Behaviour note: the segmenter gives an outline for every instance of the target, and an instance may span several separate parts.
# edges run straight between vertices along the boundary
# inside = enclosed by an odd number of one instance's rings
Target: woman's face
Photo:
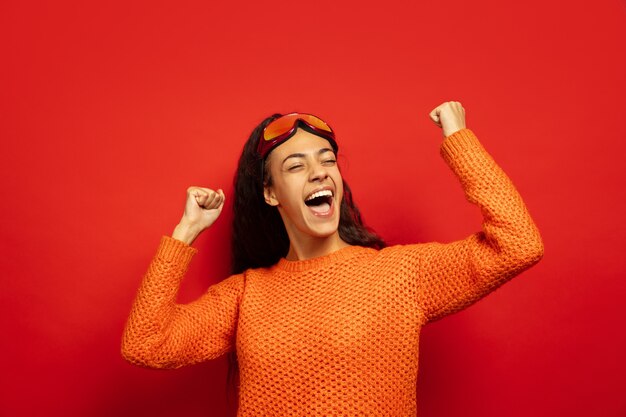
[[[291,240],[300,236],[327,237],[337,232],[340,215],[340,205],[343,195],[343,184],[336,160],[336,156],[328,140],[298,128],[296,134],[273,150],[267,158],[271,180],[271,186],[266,186],[264,194],[267,203],[277,207]]]

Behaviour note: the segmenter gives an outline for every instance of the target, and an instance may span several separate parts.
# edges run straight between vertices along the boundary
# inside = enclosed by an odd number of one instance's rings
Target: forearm
[[[521,197],[509,178],[478,141],[475,135],[468,129],[464,129],[445,139],[441,151],[443,157],[460,181],[468,200],[479,207],[483,216],[483,231],[486,243],[497,255],[518,260],[532,262],[543,256],[543,244],[540,234]]]
[[[128,361],[145,366],[164,367],[177,354],[170,344],[169,340],[176,327],[177,311],[176,298],[181,281],[196,250],[180,242],[164,238],[143,279],[133,304],[132,310],[125,327],[122,343],[122,354]]]

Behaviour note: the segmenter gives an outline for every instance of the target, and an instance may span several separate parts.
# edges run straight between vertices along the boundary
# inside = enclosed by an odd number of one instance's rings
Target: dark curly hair
[[[288,253],[290,242],[283,221],[276,207],[268,205],[264,198],[264,185],[271,185],[271,180],[263,160],[257,152],[257,147],[264,128],[272,121],[282,116],[281,114],[273,114],[258,125],[253,131],[245,144],[239,160],[234,183],[234,195],[231,249],[232,255],[231,273],[237,274],[251,268],[268,267],[276,263]],[[353,200],[350,188],[344,179],[343,183],[344,193],[340,206],[340,217],[338,231],[342,240],[349,244],[381,249],[386,246],[384,240],[364,224],[359,210]],[[238,383],[234,380],[238,373],[238,365],[236,352],[229,352],[228,357],[229,364],[227,384],[236,390]],[[305,125],[299,126],[308,131]]]

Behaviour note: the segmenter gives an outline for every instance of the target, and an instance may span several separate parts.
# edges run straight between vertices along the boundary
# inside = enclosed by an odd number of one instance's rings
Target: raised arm
[[[189,245],[197,236],[217,219],[223,206],[224,198],[223,193],[192,186],[188,191],[185,214],[171,237],[164,236],[140,286],[124,331],[122,342],[122,355],[126,360],[139,365],[158,368],[174,368],[215,358],[233,349],[239,304],[243,291],[244,275],[235,275],[210,287],[202,297],[190,304],[176,304],[176,298],[180,284],[194,255],[197,251]]]
[[[460,310],[475,302],[518,274],[534,265],[542,258],[544,250],[541,236],[520,196],[511,181],[479,142],[473,132],[465,127],[464,116],[459,130],[444,131],[445,138],[441,147],[441,155],[460,181],[467,199],[480,208],[484,219],[482,230],[462,240],[445,244],[433,242],[421,245],[418,284],[418,304],[430,322],[446,315]],[[451,102],[459,104],[450,111],[461,111],[460,103]],[[445,119],[437,118],[442,124],[446,127]]]

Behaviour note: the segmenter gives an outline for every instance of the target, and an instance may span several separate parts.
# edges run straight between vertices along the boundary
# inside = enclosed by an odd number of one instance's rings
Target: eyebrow
[[[282,164],[284,164],[288,159],[293,158],[302,158],[306,157],[306,154],[302,153],[295,153],[289,155],[283,159]],[[333,149],[329,148],[323,148],[316,152],[318,156],[327,152],[332,152],[334,153]]]

